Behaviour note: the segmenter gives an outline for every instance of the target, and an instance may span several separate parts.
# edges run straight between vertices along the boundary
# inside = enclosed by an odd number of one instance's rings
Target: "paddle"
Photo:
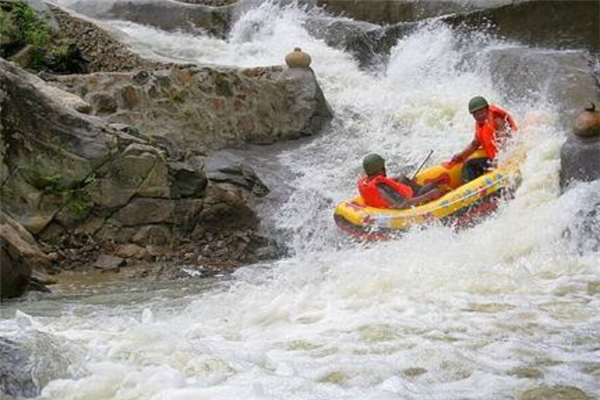
[[[410,181],[414,181],[415,178],[420,171],[431,156],[433,154],[434,150],[430,150],[430,151],[428,154],[419,166],[410,179],[412,180]]]

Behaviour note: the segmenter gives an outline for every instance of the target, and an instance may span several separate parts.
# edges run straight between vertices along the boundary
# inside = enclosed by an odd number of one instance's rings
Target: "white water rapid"
[[[280,232],[292,250],[292,257],[266,265],[250,266],[219,282],[202,285],[196,280],[150,287],[100,287],[81,295],[55,295],[43,300],[34,297],[3,305],[0,336],[28,339],[34,348],[35,378],[42,389],[39,399],[65,400],[402,399],[436,400],[477,399],[514,399],[532,387],[564,385],[576,387],[594,398],[600,397],[600,268],[598,251],[587,245],[577,228],[583,213],[600,200],[600,184],[579,184],[561,197],[558,184],[559,152],[566,135],[550,101],[534,103],[515,97],[494,82],[486,56],[491,50],[520,45],[491,39],[482,33],[463,37],[440,23],[427,23],[394,46],[388,63],[372,71],[361,70],[351,54],[331,47],[307,33],[304,22],[322,13],[298,7],[263,3],[241,15],[227,40],[181,33],[170,33],[124,21],[109,22],[137,43],[165,56],[205,63],[250,66],[281,64],[285,55],[297,45],[312,56],[315,73],[336,116],[329,131],[276,157],[292,191],[284,203],[261,208],[267,226]],[[514,199],[503,202],[498,212],[474,227],[459,231],[441,225],[412,231],[398,239],[364,245],[346,239],[333,224],[332,213],[335,203],[353,195],[364,154],[377,151],[389,159],[389,170],[409,172],[431,148],[435,150],[431,163],[443,161],[464,147],[472,136],[472,119],[465,108],[470,97],[480,94],[512,112],[521,126],[518,142],[528,150],[522,181]]]

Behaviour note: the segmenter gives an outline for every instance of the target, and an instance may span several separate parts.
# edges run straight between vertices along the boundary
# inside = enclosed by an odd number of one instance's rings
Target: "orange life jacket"
[[[490,106],[488,109],[488,114],[485,123],[481,124],[476,121],[475,124],[475,135],[489,159],[492,160],[496,157],[498,150],[496,142],[497,142],[497,135],[499,127],[497,121],[498,118],[507,122],[511,130],[519,130],[513,119],[506,111],[494,106]]]
[[[396,206],[389,202],[381,193],[376,185],[383,184],[392,188],[403,197],[409,198],[413,196],[413,192],[410,186],[400,183],[390,178],[380,175],[370,177],[366,175],[359,180],[358,185],[359,192],[367,206],[378,208],[393,208]]]

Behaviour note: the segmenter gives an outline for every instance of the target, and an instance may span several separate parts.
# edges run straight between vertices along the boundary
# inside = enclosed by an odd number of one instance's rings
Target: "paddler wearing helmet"
[[[462,183],[468,182],[486,173],[495,160],[499,149],[503,146],[507,138],[511,136],[511,132],[519,130],[511,114],[496,106],[490,105],[484,97],[480,96],[476,96],[471,99],[468,106],[469,111],[475,120],[475,136],[471,143],[461,152],[456,154],[452,158],[452,162],[462,162],[478,149],[482,147],[487,157],[481,158],[477,158],[467,161],[462,170]]]
[[[405,176],[401,176],[393,178],[387,176],[385,165],[385,159],[378,154],[372,153],[364,157],[363,162],[363,167],[365,175],[361,177],[358,183],[358,190],[366,205],[371,207],[389,209],[402,209],[422,204],[436,199],[448,192],[438,187],[438,184],[434,183],[422,186]]]

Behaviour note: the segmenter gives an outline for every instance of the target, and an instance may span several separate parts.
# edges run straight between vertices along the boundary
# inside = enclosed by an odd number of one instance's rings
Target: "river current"
[[[289,245],[291,256],[280,261],[246,267],[225,278],[154,284],[122,284],[91,286],[79,293],[36,294],[1,306],[0,335],[26,340],[34,351],[34,378],[43,391],[38,399],[74,400],[327,399],[513,399],[532,387],[570,385],[597,399],[600,395],[600,255],[582,227],[585,213],[600,200],[600,184],[577,184],[562,196],[558,183],[560,147],[567,134],[551,101],[516,98],[493,81],[487,54],[496,49],[523,46],[492,38],[483,33],[460,34],[432,20],[398,42],[387,61],[364,71],[350,53],[329,46],[309,34],[305,23],[312,18],[338,20],[296,5],[280,6],[266,1],[242,13],[226,41],[199,34],[171,33],[123,21],[108,22],[139,44],[163,56],[202,63],[245,66],[282,64],[284,56],[295,47],[302,47],[313,59],[312,66],[336,117],[324,134],[272,155],[269,185],[285,180],[286,194],[260,207],[266,231],[275,232]],[[361,159],[367,152],[379,152],[389,160],[388,170],[410,172],[430,149],[435,149],[431,163],[446,160],[470,142],[473,122],[465,107],[473,95],[482,95],[512,112],[521,127],[515,146],[527,149],[522,182],[512,199],[504,201],[496,213],[464,231],[437,225],[414,230],[394,240],[364,244],[349,240],[335,228],[331,214],[336,203],[355,194]]]

